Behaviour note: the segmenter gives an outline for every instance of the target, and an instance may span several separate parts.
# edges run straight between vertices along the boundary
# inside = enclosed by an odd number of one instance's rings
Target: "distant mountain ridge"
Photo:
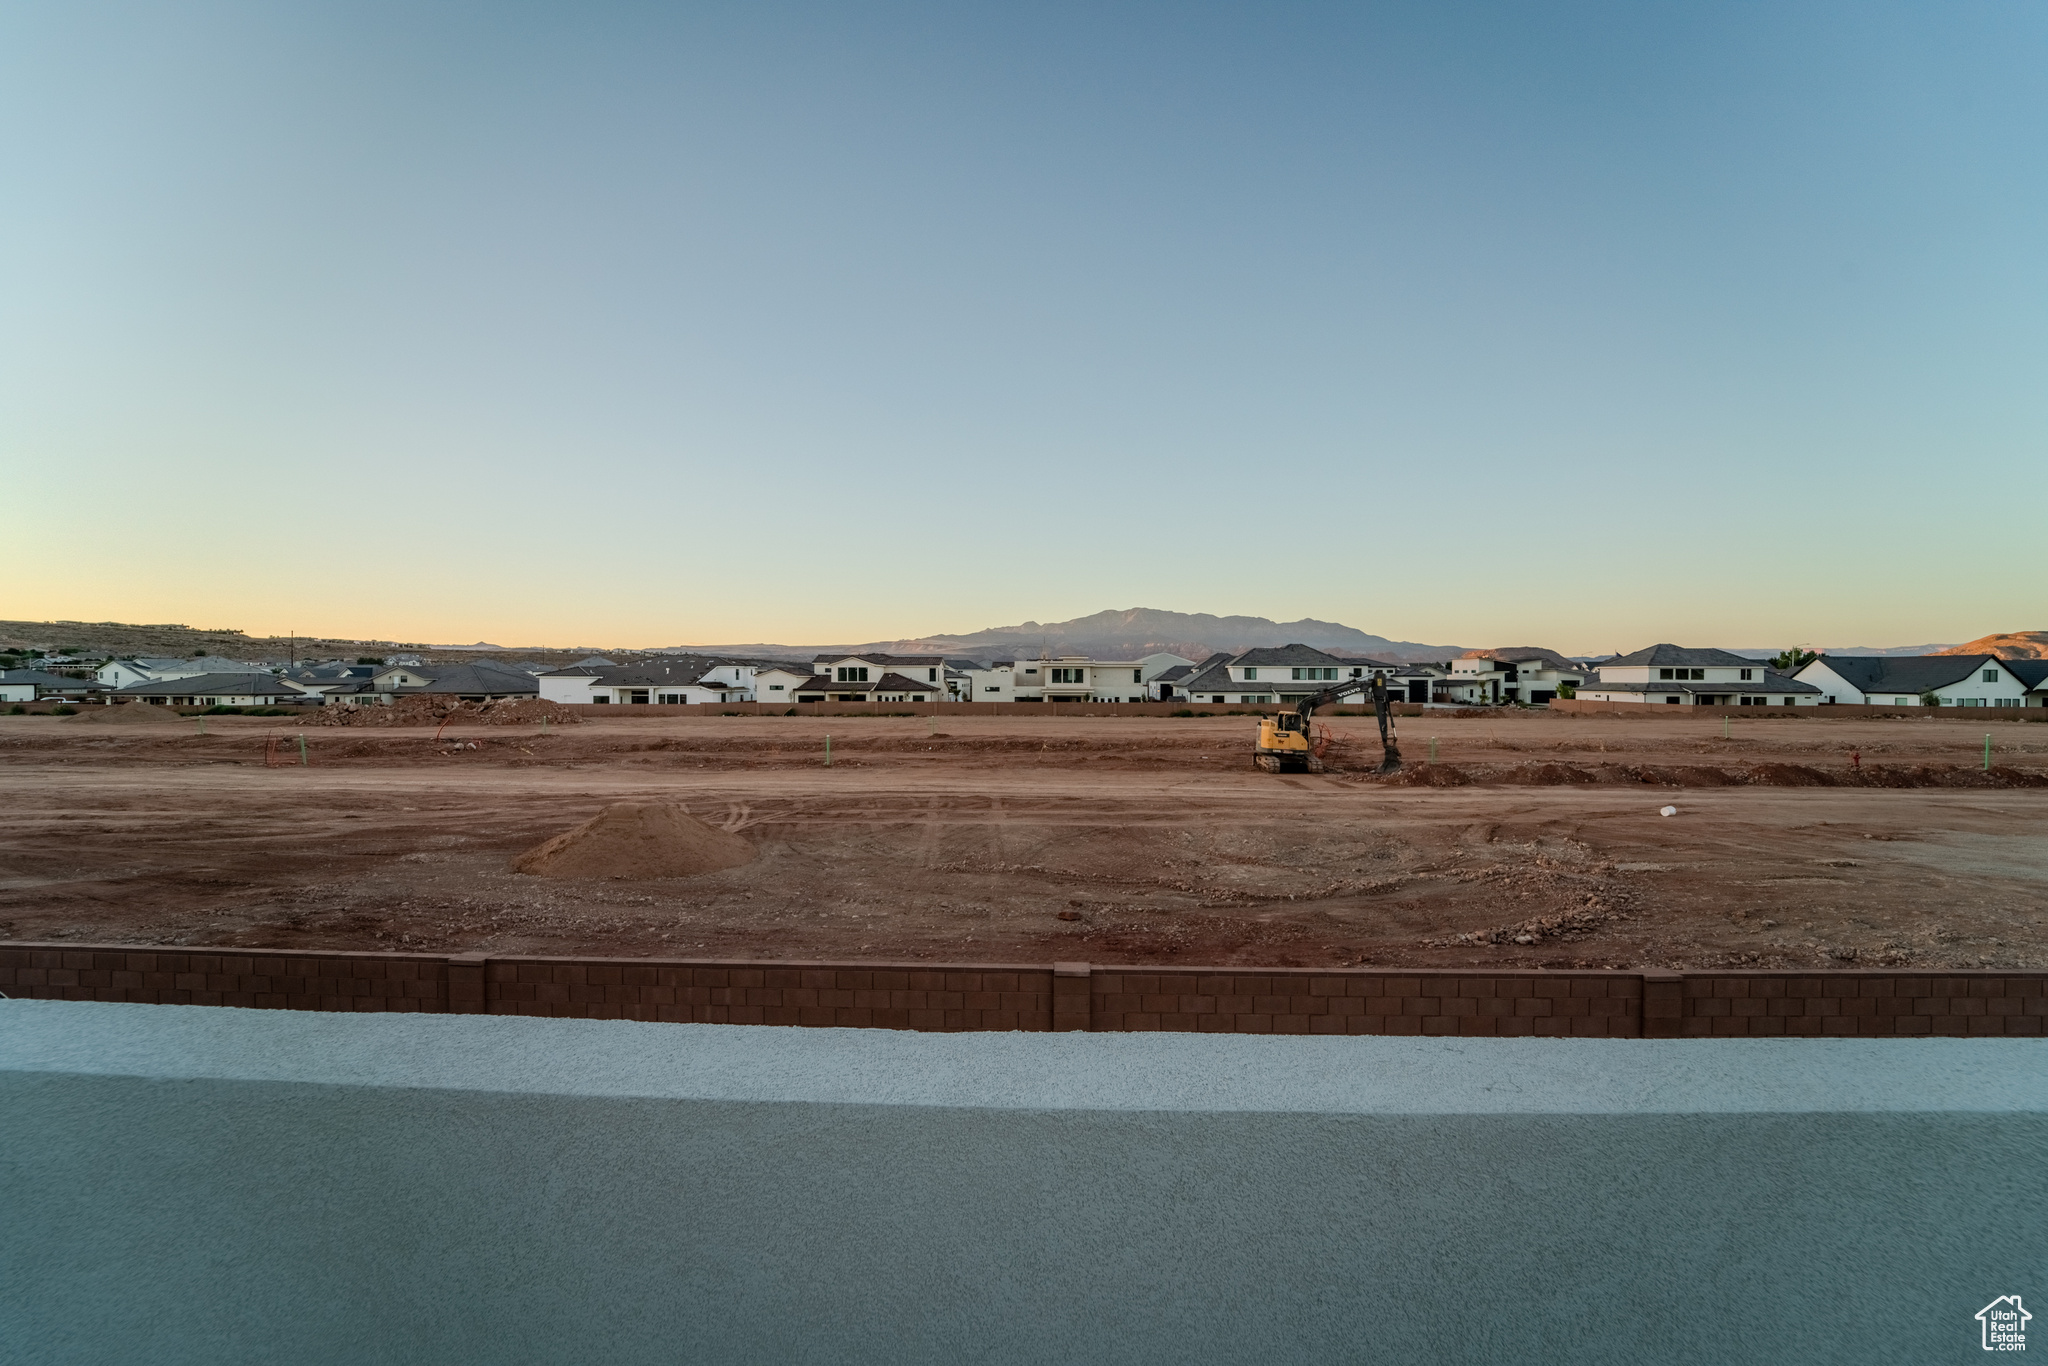
[[[940,654],[978,659],[1081,656],[1127,660],[1164,651],[1199,661],[1209,654],[1300,643],[1343,657],[1369,657],[1394,662],[1450,659],[1468,647],[1394,640],[1341,624],[1308,618],[1283,623],[1257,616],[1224,616],[1144,608],[1104,611],[1062,622],[1028,622],[965,633],[813,647],[795,647],[766,644],[672,647],[696,652],[796,656],[839,650],[905,654]]]
[[[1934,651],[1936,653],[1962,655],[1995,655],[2006,658],[2048,658],[2048,630],[1994,633],[1963,644]]]

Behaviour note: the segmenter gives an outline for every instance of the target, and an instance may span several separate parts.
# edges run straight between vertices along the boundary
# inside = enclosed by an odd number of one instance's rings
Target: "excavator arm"
[[[1383,745],[1383,761],[1379,771],[1384,774],[1398,771],[1402,764],[1395,737],[1392,712],[1392,695],[1384,674],[1376,673],[1370,677],[1350,680],[1301,699],[1296,706],[1296,727],[1305,733],[1314,714],[1321,707],[1337,704],[1347,697],[1362,694],[1369,696],[1374,706]]]

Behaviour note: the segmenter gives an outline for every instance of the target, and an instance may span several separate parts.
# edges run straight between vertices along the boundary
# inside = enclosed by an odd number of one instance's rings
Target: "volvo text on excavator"
[[[1376,671],[1370,679],[1355,679],[1300,699],[1292,713],[1261,717],[1254,755],[1255,765],[1269,772],[1323,772],[1322,750],[1327,745],[1327,733],[1320,744],[1312,733],[1311,720],[1316,710],[1358,693],[1368,694],[1376,711],[1383,749],[1382,773],[1396,772],[1401,766],[1392,717],[1392,700],[1385,675]]]

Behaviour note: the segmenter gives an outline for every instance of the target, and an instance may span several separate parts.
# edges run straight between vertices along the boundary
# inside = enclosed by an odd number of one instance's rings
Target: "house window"
[[[1667,704],[1676,704],[1680,702],[1680,698],[1677,696],[1668,696],[1664,699]]]
[[[1998,681],[1998,670],[1994,668],[1988,668],[1982,671],[1982,682],[1992,683]]]
[[[1133,683],[1142,683],[1141,669],[1133,669]]]
[[[1659,671],[1659,677],[1660,681],[1668,681],[1674,678],[1674,670],[1670,668],[1661,668]]]
[[[862,681],[869,681],[869,670],[865,667],[840,666],[837,670],[837,681],[843,682]]]
[[[673,705],[682,704],[686,701],[682,694],[661,694],[657,700],[664,705]]]
[[[911,696],[911,701],[922,702],[926,700],[926,696],[923,694],[915,694]]]
[[[1211,700],[1212,704],[1222,704],[1225,702],[1225,698],[1220,695],[1212,695]]]
[[[1023,671],[1028,675],[1036,675],[1039,671],[1034,668],[1030,668]]]
[[[609,696],[601,695],[593,695],[591,701],[595,704],[609,704],[612,700]]]
[[[928,681],[937,681],[938,673],[936,668],[928,668]]]
[[[784,691],[785,689],[784,685],[769,685],[769,691]]]
[[[1085,670],[1078,668],[1055,668],[1051,670],[1052,682],[1078,684],[1085,681]]]
[[[1753,677],[1753,670],[1749,668],[1740,669],[1740,677],[1741,681],[1752,681]]]
[[[1339,672],[1334,668],[1326,668],[1313,667],[1309,668],[1293,668],[1292,679],[1296,681],[1318,681],[1335,680]]]
[[[984,691],[987,693],[1000,693],[1001,689],[1000,685],[985,686]]]
[[[625,690],[624,697],[625,701],[632,704],[646,704],[649,700],[649,694],[647,690]]]
[[[1256,667],[1246,667],[1243,672],[1245,681],[1253,681],[1257,680],[1258,672]]]

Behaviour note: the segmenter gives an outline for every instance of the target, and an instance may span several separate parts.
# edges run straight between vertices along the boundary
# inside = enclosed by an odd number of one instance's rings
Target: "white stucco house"
[[[752,681],[753,700],[761,704],[795,703],[798,690],[813,676],[810,670],[781,665],[758,666],[754,671]]]
[[[797,686],[796,702],[925,702],[947,700],[946,665],[943,656],[897,656],[881,653],[823,654],[814,657],[812,674]]]
[[[1922,705],[1923,695],[1932,693],[1938,705],[1965,707],[2025,707],[2031,684],[2022,675],[1993,655],[1843,656],[1824,654],[1800,669],[1796,677],[1818,689],[1824,702],[1904,707]]]
[[[95,679],[110,689],[123,689],[139,683],[194,678],[210,674],[245,674],[265,671],[259,666],[212,656],[190,657],[133,657],[110,660],[98,667]]]
[[[1159,652],[1127,660],[1105,660],[1082,656],[1017,661],[997,660],[988,669],[970,671],[971,701],[1138,703],[1154,700],[1153,682],[1169,672],[1191,670],[1194,662],[1169,652]]]
[[[107,701],[182,706],[270,706],[292,704],[317,704],[317,700],[302,689],[272,673],[216,673],[135,684],[108,694]]]
[[[695,705],[751,701],[750,664],[727,660],[680,657],[617,665],[577,665],[543,674],[536,680],[540,698],[572,705]]]
[[[1760,661],[1717,649],[1684,647],[1663,643],[1597,664],[1598,681],[1589,681],[1578,689],[1577,698],[1586,701],[1721,706],[1778,706],[1813,705],[1822,701],[1820,688],[1780,673]]]
[[[1450,671],[1443,684],[1453,701],[1492,705],[1512,704],[1545,705],[1556,698],[1562,687],[1579,688],[1592,673],[1591,669],[1543,647],[1506,647],[1471,651],[1450,661]]]
[[[1393,674],[1396,666],[1369,660],[1343,659],[1302,644],[1291,644],[1280,647],[1263,647],[1232,655],[1214,655],[1201,663],[1180,689],[1189,701],[1209,705],[1293,703],[1331,687],[1378,672]]]

